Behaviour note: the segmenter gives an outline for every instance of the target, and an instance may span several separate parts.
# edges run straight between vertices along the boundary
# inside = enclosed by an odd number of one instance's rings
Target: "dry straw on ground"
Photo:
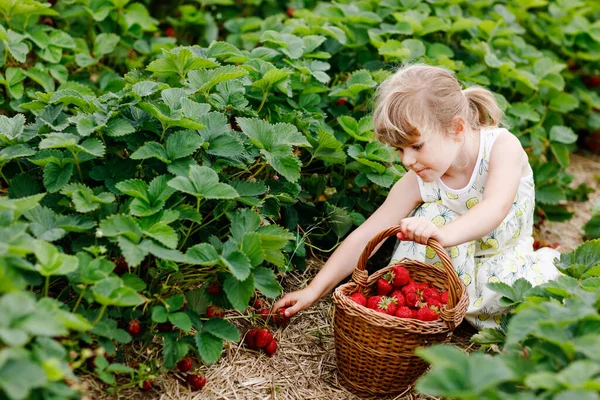
[[[358,400],[355,396],[343,389],[337,381],[332,325],[333,306],[329,295],[310,308],[296,316],[287,327],[277,329],[274,333],[279,345],[277,352],[272,358],[262,352],[251,350],[242,345],[230,343],[225,353],[218,363],[209,367],[201,366],[197,372],[206,376],[208,385],[200,392],[190,392],[185,383],[170,376],[164,377],[149,393],[142,393],[136,388],[121,391],[121,398],[133,399],[222,400],[230,399],[251,400],[291,400],[318,399],[329,400],[340,399]],[[550,242],[559,241],[561,252],[570,251],[582,242],[582,225],[589,220],[591,208],[600,194],[600,158],[574,155],[570,170],[575,176],[574,184],[585,182],[596,190],[587,202],[567,205],[576,213],[572,220],[561,223],[546,222],[541,231],[535,233],[542,239]],[[312,260],[304,273],[297,272],[287,275],[282,283],[286,291],[303,288],[318,271],[323,262]],[[454,343],[468,350],[473,348],[468,339],[475,331],[464,322],[455,334]],[[102,394],[99,383],[85,379],[85,383],[91,390],[90,397],[94,399],[117,397]],[[400,395],[382,399],[424,399],[411,391]],[[244,333],[247,327],[240,325]]]

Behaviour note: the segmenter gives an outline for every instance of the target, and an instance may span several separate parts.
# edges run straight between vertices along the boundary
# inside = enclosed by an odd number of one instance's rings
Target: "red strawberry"
[[[419,295],[415,292],[409,292],[405,297],[405,304],[410,307],[416,307],[420,299]]]
[[[394,315],[397,309],[396,301],[394,298],[390,297],[383,297],[379,304],[379,309],[382,309],[386,314],[390,315]]]
[[[342,97],[336,101],[336,104],[341,106],[345,105],[347,101],[347,97]]]
[[[261,310],[259,309],[269,308],[269,306],[267,302],[264,298],[257,297],[254,301],[253,306],[256,309]]]
[[[388,275],[386,274],[384,277],[377,280],[377,294],[380,296],[385,296],[391,293],[393,289],[393,287],[389,279],[385,279]]]
[[[255,341],[256,347],[260,348],[264,348],[266,346],[273,340],[273,336],[269,330],[267,329],[262,329],[258,330],[255,337]]]
[[[273,339],[268,345],[264,347],[264,349],[265,353],[269,356],[271,356],[276,352],[277,348],[277,343],[275,339]]]
[[[429,298],[431,299],[427,299],[426,302],[429,306],[436,308],[438,310],[442,308],[443,304],[437,299]]]
[[[142,385],[142,390],[147,391],[151,389],[152,387],[152,381],[150,380],[145,380]]]
[[[278,181],[279,180],[279,176],[278,175],[274,175],[273,178],[273,180]]]
[[[131,336],[138,336],[141,330],[141,326],[138,320],[136,319],[132,320],[131,320],[128,325],[128,332],[129,332]]]
[[[221,289],[221,287],[219,283],[214,281],[208,284],[206,290],[209,294],[214,295],[216,295],[220,293]]]
[[[210,318],[219,318],[224,317],[225,313],[223,309],[219,307],[211,305],[207,307],[206,311],[206,315]]]
[[[396,311],[395,316],[401,318],[413,318],[413,314],[412,310],[408,307],[404,306],[400,306]]]
[[[169,37],[176,37],[176,35],[175,30],[171,27],[170,27],[165,30],[165,34]]]
[[[286,13],[288,16],[288,17],[292,18],[295,10],[293,7],[288,7],[286,11]]]
[[[192,367],[193,363],[191,358],[187,357],[181,359],[177,364],[178,369],[182,372],[188,372]]]
[[[255,349],[256,347],[256,342],[255,340],[258,329],[253,328],[248,331],[245,337],[245,342],[250,349]]]
[[[416,309],[411,309],[412,314],[412,318],[416,319],[417,318],[418,310]]]
[[[206,382],[206,378],[203,376],[192,375],[188,375],[186,378],[187,383],[195,390],[200,390],[205,386]]]
[[[382,296],[370,296],[372,297],[368,298],[367,303],[368,308],[372,309],[376,309],[378,306],[378,304],[381,300]]]
[[[448,292],[446,291],[444,292],[442,292],[440,296],[440,302],[445,305],[448,301]]]
[[[396,290],[391,293],[391,297],[395,298],[397,303],[397,306],[400,307],[405,306],[405,299],[400,290]]]
[[[401,291],[404,296],[406,297],[407,294],[411,292],[416,292],[416,283],[413,281],[409,281],[409,283],[403,287],[402,287]]]
[[[168,332],[173,330],[173,325],[169,322],[163,322],[165,323],[160,323],[156,325],[156,328],[158,332]]]
[[[399,289],[403,286],[407,285],[410,281],[410,275],[409,271],[405,268],[400,266],[396,266],[394,267],[393,268],[394,278],[392,283],[394,287]]]
[[[365,296],[362,292],[357,292],[349,296],[353,301],[362,306],[367,306],[367,300]]]
[[[273,317],[273,322],[278,325],[283,326],[288,324],[290,320],[290,317],[285,316],[285,312],[286,308],[284,307],[280,307]]]
[[[424,300],[426,301],[430,299],[440,300],[440,293],[434,288],[428,288],[424,290],[422,295]]]
[[[600,85],[600,76],[589,76],[584,78],[584,82],[588,89],[589,88],[590,89],[599,87]]]
[[[430,288],[430,287],[428,283],[416,283],[415,286],[416,291],[421,293],[425,291],[426,289]]]
[[[424,307],[420,309],[419,309],[417,313],[417,317],[416,318],[422,321],[433,321],[438,319],[439,317],[435,310],[432,309],[428,307]]]
[[[270,315],[271,314],[269,309],[267,308],[257,311],[261,319],[265,321],[266,321],[269,319]]]

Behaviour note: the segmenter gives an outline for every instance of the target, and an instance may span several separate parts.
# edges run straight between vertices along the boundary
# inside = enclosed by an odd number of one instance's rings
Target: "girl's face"
[[[425,182],[432,182],[445,175],[454,163],[459,155],[463,142],[463,135],[459,132],[455,132],[454,134],[432,133],[425,135],[421,135],[418,141],[411,146],[398,148],[402,162],[406,167],[412,170]]]

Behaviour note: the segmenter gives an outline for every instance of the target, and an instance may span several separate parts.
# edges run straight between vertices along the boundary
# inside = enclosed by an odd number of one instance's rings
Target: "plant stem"
[[[93,321],[93,325],[95,325],[99,322],[103,315],[107,307],[107,305],[102,305],[100,312],[98,316],[94,322]]]
[[[183,241],[181,243],[179,250],[181,250],[187,241],[190,236],[190,235],[195,224],[195,222],[192,222],[190,225],[186,234]],[[197,203],[196,210],[199,214],[199,211],[201,203],[201,198],[199,197],[197,197]]]
[[[50,276],[46,276],[44,290],[44,296],[47,297],[48,295],[49,290],[49,286]]]
[[[72,313],[76,313],[75,312],[80,304],[81,301],[84,293],[86,289],[86,287],[84,287],[81,291],[76,303],[72,311]]]
[[[269,91],[264,91],[262,101],[257,111],[258,114],[262,109],[267,99]]]
[[[71,152],[74,158],[77,169],[79,174],[80,180],[82,183],[84,182],[81,169],[80,166],[77,155],[74,151]]]

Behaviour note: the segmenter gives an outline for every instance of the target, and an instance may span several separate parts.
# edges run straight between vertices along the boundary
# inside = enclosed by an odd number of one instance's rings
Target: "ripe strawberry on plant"
[[[217,295],[219,294],[221,290],[221,286],[218,281],[211,281],[207,286],[206,290],[209,294],[213,295]]]
[[[206,311],[206,315],[210,318],[220,318],[224,317],[225,313],[225,311],[221,308],[217,306],[212,305],[207,307]]]
[[[362,306],[367,306],[367,300],[365,296],[362,292],[357,292],[349,296],[349,298],[358,304]]]
[[[188,375],[186,378],[187,383],[195,390],[200,390],[205,386],[206,382],[206,378],[203,376],[192,375]]]
[[[253,305],[253,307],[258,310],[266,308],[270,308],[269,307],[268,303],[264,298],[258,297],[254,300]]]
[[[247,333],[244,340],[247,345],[249,349],[255,349],[256,347],[256,342],[255,340],[258,329],[252,328]]]
[[[181,359],[177,364],[178,369],[182,372],[188,372],[192,367],[193,363],[191,358],[189,357],[185,357]]]
[[[378,279],[377,282],[377,294],[380,296],[385,296],[391,293],[393,289],[391,282],[394,276],[390,273],[386,273],[383,277]]]
[[[141,328],[140,322],[136,319],[132,320],[131,320],[128,325],[128,329],[127,329],[130,335],[135,337],[136,336],[140,334]]]
[[[397,303],[397,306],[400,307],[405,306],[405,299],[401,291],[399,290],[395,290],[391,293],[391,297],[395,298]]]
[[[406,306],[400,306],[402,307],[398,307],[396,311],[395,316],[401,318],[413,318],[413,310]]]
[[[368,308],[372,309],[376,309],[378,306],[378,304],[381,300],[382,296],[372,296],[368,298],[367,303]]]
[[[391,269],[393,270],[394,278],[392,283],[395,288],[399,289],[404,286],[408,284],[411,280],[409,271],[405,268],[400,266],[395,266]]]
[[[428,307],[421,307],[417,312],[417,314],[416,318],[422,321],[432,321],[436,320],[440,317],[439,316],[436,311]]]
[[[286,11],[287,16],[290,18],[292,18],[295,10],[293,7],[288,7]]]
[[[263,348],[269,344],[273,339],[273,335],[272,334],[269,330],[265,328],[266,329],[259,329],[256,334],[255,339],[255,343],[257,348]]]
[[[270,315],[270,310],[267,308],[265,308],[258,311],[258,313],[259,317],[263,320],[266,321],[269,319]]]
[[[175,30],[171,27],[170,27],[165,30],[165,34],[169,37],[175,37],[177,36]]]
[[[145,380],[142,385],[142,389],[143,391],[147,391],[151,389],[152,387],[152,381],[150,380]]]
[[[168,321],[163,323],[158,323],[156,326],[157,331],[160,332],[168,332],[173,331],[173,325],[169,322]]]
[[[420,299],[419,295],[415,292],[409,292],[405,297],[405,302],[407,306],[412,307],[416,307],[420,300]]]
[[[276,352],[277,348],[277,343],[275,339],[273,339],[268,345],[264,347],[264,351],[268,356],[272,356]]]
[[[347,97],[343,97],[339,98],[336,102],[336,105],[340,105],[341,106],[345,105],[347,101]]]
[[[285,314],[286,307],[280,307],[273,316],[273,322],[279,326],[283,326],[288,324],[290,320],[290,317],[287,317]]]

